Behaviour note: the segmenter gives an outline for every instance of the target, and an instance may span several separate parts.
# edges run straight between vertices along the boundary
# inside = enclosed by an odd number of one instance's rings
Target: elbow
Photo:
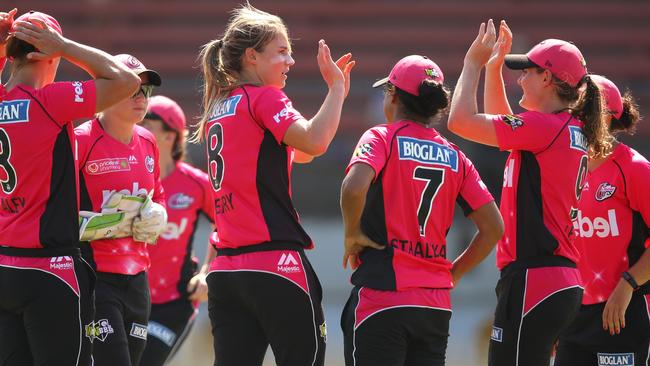
[[[500,215],[499,215],[498,219],[491,225],[490,226],[489,230],[486,234],[490,237],[491,241],[496,242],[502,238],[505,232],[505,226],[503,220]]]
[[[343,181],[341,188],[341,203],[351,201],[359,198],[364,197],[367,191],[367,187],[365,187],[353,179],[350,179],[348,175]]]
[[[139,76],[132,71],[128,70],[120,69],[116,82],[120,84],[121,90],[126,96],[130,96],[136,93],[142,81]]]
[[[461,124],[459,119],[455,113],[450,113],[447,123],[447,127],[449,131],[455,134],[459,134],[460,130]]]
[[[302,151],[314,157],[318,157],[321,156],[327,152],[329,145],[329,141],[324,141],[314,140],[312,139],[310,144],[304,149]]]

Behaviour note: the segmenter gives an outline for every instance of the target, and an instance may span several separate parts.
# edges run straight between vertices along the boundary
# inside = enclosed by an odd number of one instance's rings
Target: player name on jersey
[[[437,164],[449,167],[454,171],[458,171],[458,155],[455,150],[447,146],[430,141],[416,139],[411,137],[397,136],[399,156],[400,160],[411,160],[428,164]]]

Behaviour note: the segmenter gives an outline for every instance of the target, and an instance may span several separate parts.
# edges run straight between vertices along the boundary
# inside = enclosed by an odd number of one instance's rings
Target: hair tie
[[[223,43],[224,43],[222,39],[220,39],[216,41],[215,45],[217,49],[221,49],[223,47]]]

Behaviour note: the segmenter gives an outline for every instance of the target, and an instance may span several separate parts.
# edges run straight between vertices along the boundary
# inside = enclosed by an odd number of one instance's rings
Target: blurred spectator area
[[[474,38],[480,23],[490,18],[507,20],[514,33],[513,52],[524,52],[544,38],[558,38],[574,42],[583,51],[590,71],[608,76],[620,86],[630,88],[638,99],[642,113],[650,111],[650,2],[642,0],[500,0],[492,1],[470,0],[374,0],[324,1],[291,0],[251,1],[254,6],[281,16],[289,27],[296,64],[290,71],[286,91],[298,109],[309,119],[318,109],[327,91],[316,62],[317,41],[322,38],[331,46],[334,56],[351,51],[358,63],[353,73],[353,85],[345,106],[339,134],[327,154],[308,167],[296,167],[295,173],[298,206],[309,212],[323,213],[337,210],[337,194],[345,165],[360,134],[370,126],[382,122],[381,92],[371,89],[371,82],[386,75],[397,60],[408,54],[423,54],[435,60],[444,71],[447,85],[453,87],[460,72],[465,51]],[[212,39],[221,37],[231,9],[239,5],[241,1],[221,0],[99,0],[76,1],[26,0],[17,4],[21,13],[32,8],[50,13],[60,20],[66,36],[113,53],[131,53],[163,75],[163,85],[158,92],[179,100],[191,122],[200,114],[200,92],[201,80],[197,57],[200,46]],[[491,190],[498,195],[504,154],[453,138],[475,162]],[[634,139],[624,139],[647,156],[650,152],[650,147],[641,143],[650,136],[650,123],[643,124]],[[518,73],[506,71],[506,83],[513,107],[517,106],[520,90],[516,83]],[[68,65],[61,69],[61,79],[84,77]],[[201,164],[204,152],[194,146],[190,151],[194,161]],[[439,130],[448,136],[442,120]]]

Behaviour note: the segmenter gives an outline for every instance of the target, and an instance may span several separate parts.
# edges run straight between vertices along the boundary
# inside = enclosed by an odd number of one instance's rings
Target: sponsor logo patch
[[[74,102],[79,103],[85,102],[84,101],[83,94],[84,92],[83,85],[80,81],[76,81],[71,84],[74,86],[74,90],[75,94]]]
[[[186,209],[194,202],[194,198],[185,194],[181,192],[182,193],[177,193],[171,196],[168,200],[168,207],[172,209],[176,209],[180,210],[182,209]]]
[[[224,100],[220,103],[215,106],[211,114],[208,119],[209,123],[226,117],[235,115],[237,106],[241,99],[242,95],[237,95],[228,98]]]
[[[503,336],[503,329],[495,326],[493,326],[491,334],[491,340],[493,340],[499,342],[503,342],[502,338]]]
[[[50,269],[54,269],[63,270],[73,269],[74,264],[73,263],[72,257],[68,256],[60,256],[58,257],[52,257],[50,261]]]
[[[597,353],[598,362],[598,366],[634,366],[634,353]]]
[[[107,158],[105,159],[94,160],[86,162],[86,170],[88,174],[93,175],[97,175],[115,172],[124,171],[131,171],[129,162],[127,158]]]
[[[0,124],[6,124],[15,123],[28,122],[28,115],[30,100],[12,100],[0,103]]]
[[[604,201],[604,200],[613,196],[616,190],[616,187],[609,184],[609,183],[605,182],[601,184],[600,185],[597,190],[595,195],[595,199],[598,201]]]
[[[147,326],[140,324],[136,323],[132,323],[132,328],[131,326],[130,334],[131,336],[145,340],[147,339]]]
[[[324,322],[320,325],[319,326],[320,335],[324,340],[326,343],[327,339],[327,327],[325,322]]]
[[[402,160],[410,160],[428,164],[442,165],[451,168],[454,172],[458,171],[458,155],[457,151],[450,147],[426,140],[421,140],[409,137],[397,136],[398,143],[399,159]]]
[[[154,321],[149,321],[148,326],[148,335],[156,338],[165,343],[168,347],[172,347],[177,337],[176,333],[170,329],[159,323]]]
[[[583,152],[587,152],[588,146],[587,140],[586,136],[582,130],[582,129],[576,126],[569,126],[570,138],[571,141],[569,146],[573,149],[578,150]]]
[[[147,170],[149,173],[153,173],[155,161],[154,160],[151,156],[147,155],[145,158],[145,166]]]
[[[85,336],[89,338],[92,342],[95,338],[103,342],[104,342],[108,335],[114,333],[114,329],[110,324],[107,319],[101,319],[96,322],[92,322],[85,326]]]
[[[354,153],[354,157],[358,157],[363,156],[372,152],[372,147],[369,143],[366,143],[359,145],[356,149]]]
[[[282,254],[277,264],[277,271],[285,273],[297,273],[301,271],[300,267],[297,261],[292,253],[282,253]]]
[[[520,127],[524,125],[523,120],[513,115],[504,115],[502,119],[505,124],[509,125],[512,129],[513,131]]]
[[[285,104],[285,107],[276,114],[273,117],[273,118],[276,123],[280,123],[282,119],[283,120],[286,119],[286,118],[289,114],[289,110],[292,108],[290,104]]]

